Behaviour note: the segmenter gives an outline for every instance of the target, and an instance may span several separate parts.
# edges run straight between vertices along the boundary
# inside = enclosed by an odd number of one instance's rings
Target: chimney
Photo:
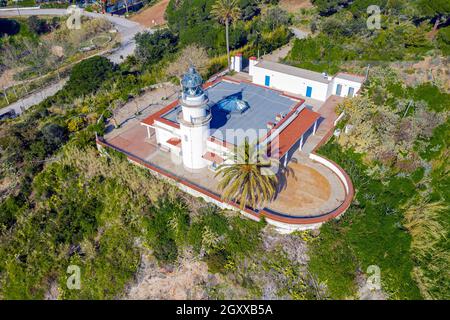
[[[235,57],[233,56],[231,56],[230,63],[230,70],[234,70],[235,62]]]
[[[249,75],[252,76],[253,76],[254,72],[254,67],[258,62],[257,58],[254,56],[253,56],[249,58]]]
[[[233,70],[237,72],[241,72],[242,70],[242,55],[241,53],[237,53],[234,57],[234,66]]]

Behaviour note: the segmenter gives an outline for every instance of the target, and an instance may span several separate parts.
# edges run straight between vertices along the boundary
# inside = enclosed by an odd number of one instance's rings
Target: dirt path
[[[280,6],[284,9],[289,12],[294,12],[303,8],[310,8],[313,6],[310,0],[281,0],[280,2]]]
[[[161,1],[137,14],[130,19],[131,20],[136,22],[146,27],[152,27],[165,24],[167,22],[164,18],[164,14],[170,0],[161,0]]]

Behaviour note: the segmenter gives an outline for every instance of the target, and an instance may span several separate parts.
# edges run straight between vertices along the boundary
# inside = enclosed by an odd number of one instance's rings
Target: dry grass
[[[441,223],[439,217],[442,211],[450,209],[442,201],[436,202],[430,202],[430,200],[424,200],[420,198],[410,201],[405,207],[405,226],[413,237],[412,246],[415,255],[420,258],[431,252],[433,252],[435,244],[445,237],[445,228]]]
[[[166,9],[168,4],[169,4],[169,0],[163,0],[150,7],[145,9],[132,17],[130,20],[134,21],[144,26],[148,27],[152,27],[160,25],[164,25],[166,22],[164,15]]]
[[[411,243],[412,254],[417,263],[413,270],[413,276],[418,285],[422,295],[427,299],[436,299],[433,293],[433,288],[441,285],[428,275],[431,273],[440,274],[444,280],[449,278],[449,273],[447,267],[450,263],[450,253],[438,245],[441,241],[446,239],[446,229],[442,222],[441,213],[450,209],[443,201],[433,202],[428,199],[424,199],[420,196],[405,205],[405,226],[409,231],[412,237],[412,245]],[[427,258],[431,255],[433,257],[431,261]]]
[[[116,157],[112,157],[100,156],[97,150],[93,148],[88,148],[85,150],[81,150],[75,147],[70,146],[65,149],[61,162],[64,165],[73,166],[83,173],[87,179],[91,179],[96,176],[103,176],[109,178],[118,179],[120,184],[126,185],[134,194],[147,197],[151,202],[156,204],[161,197],[168,196],[172,199],[176,199],[178,193],[175,188],[151,176],[148,171],[142,169]]]
[[[309,8],[313,7],[313,6],[310,0],[281,0],[280,2],[280,6],[284,9],[289,12],[295,12],[301,9],[305,8]]]

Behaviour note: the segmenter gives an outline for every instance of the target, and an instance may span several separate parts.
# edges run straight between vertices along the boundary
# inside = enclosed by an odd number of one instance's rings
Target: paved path
[[[306,139],[303,146],[302,151],[303,153],[308,154],[314,150],[321,142],[322,140],[330,134],[330,131],[334,129],[334,122],[338,116],[335,111],[336,106],[344,100],[344,98],[338,96],[332,95],[325,102],[317,111],[321,116],[321,121],[318,127],[315,135],[309,135]]]
[[[39,103],[48,97],[53,95],[61,89],[67,81],[69,79],[65,78],[40,90],[29,95],[15,102],[10,104],[6,107],[0,109],[0,115],[8,112],[14,110],[16,114],[21,114],[25,110],[34,105]]]
[[[81,9],[82,15],[83,15],[93,18],[105,18],[112,23],[120,34],[120,47],[104,55],[114,63],[119,63],[134,52],[135,46],[134,36],[139,32],[146,30],[151,32],[151,29],[146,29],[137,23],[118,16],[113,16],[105,14],[86,12]],[[13,110],[18,114],[32,106],[39,103],[49,96],[55,94],[64,84],[68,80],[65,79],[55,84],[46,87],[37,92],[19,100],[1,109],[0,110],[0,115]],[[0,17],[10,17],[19,16],[19,11],[21,16],[40,15],[63,16],[68,14],[66,9],[13,9],[9,10],[0,10]]]

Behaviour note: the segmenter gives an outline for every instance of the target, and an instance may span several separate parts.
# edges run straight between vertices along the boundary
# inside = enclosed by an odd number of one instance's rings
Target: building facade
[[[325,101],[332,95],[343,97],[352,97],[357,95],[365,79],[361,76],[340,72],[334,76],[330,76],[325,73],[320,73],[283,64],[263,60],[259,61],[254,57],[250,57],[249,62],[249,74],[252,78],[253,83],[303,96],[309,98],[321,101]],[[235,71],[241,70],[242,57],[233,59],[233,66]]]

